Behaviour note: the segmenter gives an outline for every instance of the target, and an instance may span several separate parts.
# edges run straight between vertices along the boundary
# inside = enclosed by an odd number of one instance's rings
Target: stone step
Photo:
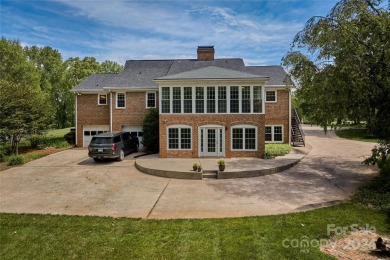
[[[202,176],[204,178],[217,178],[217,171],[215,170],[204,170]]]

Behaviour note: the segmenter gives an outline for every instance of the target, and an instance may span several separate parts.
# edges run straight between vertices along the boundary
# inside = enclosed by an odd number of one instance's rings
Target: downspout
[[[289,88],[289,124],[288,122],[289,128],[289,135],[288,133],[289,139],[289,145],[291,145],[291,108],[292,110],[291,104],[292,106],[291,101],[291,96],[292,90],[291,92],[291,87],[287,87]]]
[[[78,144],[77,140],[78,141],[77,137],[78,135],[77,136],[78,131],[78,127],[77,116],[78,112],[77,107],[77,98],[79,94],[77,93],[75,93],[76,98],[75,99],[75,142],[76,148]]]
[[[113,122],[112,117],[112,103],[113,105],[112,98],[112,92],[113,91],[109,90],[110,94],[110,125],[109,129],[111,133],[112,131],[112,120]]]

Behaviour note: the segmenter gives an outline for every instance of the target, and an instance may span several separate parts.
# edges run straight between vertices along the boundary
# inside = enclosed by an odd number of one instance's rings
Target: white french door
[[[225,139],[224,128],[222,127],[200,127],[199,138],[200,149],[199,150],[199,156],[202,157],[223,157],[225,154]]]

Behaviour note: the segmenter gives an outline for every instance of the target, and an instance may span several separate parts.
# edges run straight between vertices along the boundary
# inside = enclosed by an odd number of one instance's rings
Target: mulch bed
[[[379,237],[388,238],[377,234],[374,232],[364,230],[352,232],[345,236],[333,238],[328,244],[320,248],[322,252],[329,254],[339,259],[345,260],[348,259],[362,259],[369,260],[386,259],[390,259],[390,255],[386,253],[376,249],[375,242]]]

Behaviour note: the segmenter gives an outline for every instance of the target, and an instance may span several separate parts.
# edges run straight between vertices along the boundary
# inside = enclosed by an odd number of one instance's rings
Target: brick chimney
[[[197,60],[204,61],[213,61],[214,59],[214,52],[215,54],[214,46],[198,46],[197,53]]]

